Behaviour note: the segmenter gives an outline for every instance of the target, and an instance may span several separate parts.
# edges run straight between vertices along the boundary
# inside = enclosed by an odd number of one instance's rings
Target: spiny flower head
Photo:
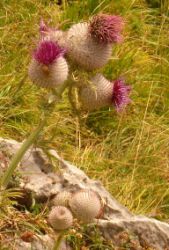
[[[32,82],[41,87],[48,88],[56,88],[66,80],[68,76],[68,65],[66,61],[63,56],[65,50],[60,47],[57,43],[55,43],[51,40],[41,40],[37,48],[33,53],[33,57],[29,66],[28,72],[29,76],[32,81]]]
[[[53,63],[56,59],[64,55],[65,51],[65,49],[61,48],[58,44],[53,42],[54,41],[46,40],[42,40],[39,44],[38,48],[35,50],[33,55],[34,59],[40,63],[41,63],[48,66],[48,65]]]
[[[75,192],[69,202],[69,205],[71,210],[76,217],[78,219],[86,223],[91,222],[100,215],[100,213],[102,209],[102,205],[100,196],[95,192],[91,190],[82,190]]]
[[[79,97],[83,109],[90,111],[104,107],[114,105],[117,111],[121,111],[130,101],[129,95],[131,90],[130,86],[125,85],[125,81],[122,79],[118,79],[114,81],[110,81],[105,78],[102,74],[96,74],[91,80],[91,85],[87,85],[81,86],[79,93]]]
[[[114,81],[113,90],[112,101],[115,106],[116,110],[119,111],[121,110],[131,101],[129,97],[129,94],[131,90],[131,86],[129,86],[125,85],[125,81],[122,79],[118,79]]]
[[[108,80],[101,74],[96,74],[90,81],[90,85],[88,84],[82,85],[82,86],[79,92],[79,98],[81,102],[82,106],[82,109],[90,111],[104,107],[113,105],[112,104],[112,93],[113,83]]]
[[[73,217],[71,211],[67,208],[63,206],[55,206],[57,207],[53,207],[48,216],[48,220],[51,226],[56,230],[63,230],[67,229],[71,227],[73,223]]]
[[[67,32],[65,47],[67,48],[68,53],[67,53],[69,58],[76,64],[86,70],[91,71],[96,69],[101,68],[106,64],[111,57],[112,51],[112,45],[110,44],[102,44],[95,41],[89,33],[89,24],[86,22],[81,22],[83,23],[73,24]]]
[[[122,41],[123,39],[121,33],[123,29],[124,23],[122,17],[114,15],[101,14],[97,14],[99,15],[94,16],[91,21],[89,27],[89,31],[91,35],[97,42],[106,44],[109,43],[118,43]]]

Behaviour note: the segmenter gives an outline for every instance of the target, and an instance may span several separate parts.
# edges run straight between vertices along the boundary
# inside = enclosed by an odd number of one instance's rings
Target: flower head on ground
[[[102,205],[100,196],[95,192],[91,190],[80,190],[76,192],[75,192],[71,199],[70,198],[69,205],[71,210],[77,219],[78,219],[85,223],[91,222],[97,217],[100,215],[102,209]]]
[[[53,207],[48,216],[48,220],[51,226],[56,230],[63,230],[67,229],[71,227],[73,223],[73,217],[71,211],[67,208],[63,206],[57,206]]]

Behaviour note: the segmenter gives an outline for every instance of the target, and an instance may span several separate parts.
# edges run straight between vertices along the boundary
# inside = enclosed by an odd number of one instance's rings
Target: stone
[[[54,240],[48,235],[38,235],[33,237],[35,238],[30,242],[26,242],[20,239],[17,239],[15,242],[15,249],[18,250],[24,250],[22,249],[27,250],[50,250],[52,249],[54,244]]]
[[[36,235],[32,241],[30,242],[26,242],[20,239],[17,239],[15,242],[15,246],[14,250],[52,250],[54,245],[54,240],[51,236],[47,235]],[[71,250],[69,246],[68,246],[64,240],[63,240],[60,245],[59,249],[57,250]]]

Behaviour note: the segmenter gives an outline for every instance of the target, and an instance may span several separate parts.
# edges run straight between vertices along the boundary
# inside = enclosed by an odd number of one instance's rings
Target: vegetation
[[[82,112],[80,121],[73,111],[66,97],[56,107],[49,120],[44,132],[35,144],[45,149],[52,148],[57,150],[60,155],[82,169],[92,178],[99,179],[115,198],[135,213],[150,215],[159,219],[167,220],[169,215],[169,154],[168,150],[169,144],[169,90],[168,86],[169,76],[168,72],[169,64],[169,5],[168,1],[119,0],[81,0],[73,1],[63,0],[60,5],[54,0],[24,0],[20,1],[14,0],[0,0],[0,7],[0,133],[1,137],[16,139],[20,141],[24,140],[38,123],[39,117],[43,109],[41,97],[47,94],[46,90],[38,88],[31,83],[27,75],[27,70],[31,54],[38,37],[39,22],[42,17],[54,27],[59,26],[65,29],[75,22],[88,19],[92,15],[99,12],[113,13],[123,15],[126,21],[125,36],[124,43],[113,48],[113,55],[111,60],[104,70],[104,75],[109,79],[114,79],[122,75],[132,86],[132,102],[123,113],[117,114],[115,110],[106,108],[87,114]],[[0,212],[0,231],[5,230],[8,220],[14,220],[20,224],[20,213],[15,211],[16,215],[12,217],[13,212],[12,203],[5,198],[6,203],[0,202],[3,208]],[[43,212],[41,212],[37,220],[27,218],[28,223],[26,227],[32,225],[32,228],[44,228],[43,219]],[[11,192],[19,193],[10,190],[3,193],[4,197],[11,197]],[[41,211],[37,204],[32,211],[36,214],[36,210]],[[5,211],[6,206],[9,210],[7,219]]]

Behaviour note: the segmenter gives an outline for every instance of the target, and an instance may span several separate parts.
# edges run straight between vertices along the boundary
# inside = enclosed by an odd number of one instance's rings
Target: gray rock
[[[54,241],[50,236],[46,235],[36,235],[32,241],[30,242],[26,242],[20,239],[16,239],[15,244],[15,249],[18,250],[51,250],[53,248],[54,242]]]
[[[157,220],[143,216],[134,216],[129,219],[116,219],[107,221],[105,220],[97,220],[96,222],[107,239],[116,241],[116,244],[118,244],[117,237],[119,233],[120,232],[127,231],[127,232],[138,236],[140,243],[142,246],[155,248],[157,250],[168,250],[169,248],[169,226],[167,223],[161,222]]]
[[[36,235],[32,241],[30,242],[26,242],[20,239],[16,239],[15,244],[15,250],[52,250],[54,246],[54,239],[48,235]],[[68,246],[64,240],[63,240],[60,245],[59,250],[71,250],[69,246]]]
[[[117,239],[118,234],[125,231],[136,235],[139,239],[141,247],[146,244],[150,247],[152,247],[158,250],[165,250],[169,249],[169,224],[150,218],[143,216],[136,216],[131,213],[108,193],[99,181],[92,180],[82,171],[73,165],[61,158],[54,150],[50,150],[49,154],[57,160],[57,168],[59,168],[59,172],[54,172],[53,167],[44,153],[39,149],[32,148],[27,151],[19,167],[22,175],[22,180],[19,186],[34,193],[35,197],[38,201],[44,201],[52,197],[59,192],[67,190],[73,192],[80,189],[90,189],[98,192],[101,197],[106,203],[104,213],[101,219],[97,219],[95,222],[101,230],[105,238],[111,240],[117,244],[120,244]],[[0,149],[1,153],[0,156],[4,159],[0,164],[0,173],[6,168],[10,157],[17,151],[21,144],[13,140],[0,139]]]

